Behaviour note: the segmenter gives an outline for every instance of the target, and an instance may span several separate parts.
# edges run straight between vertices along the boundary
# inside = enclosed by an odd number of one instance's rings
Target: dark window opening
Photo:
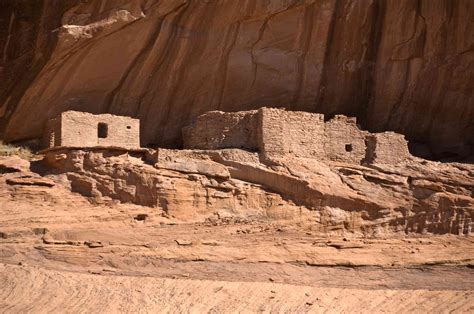
[[[107,138],[108,136],[108,125],[105,123],[101,123],[103,122],[99,123],[98,124],[98,137],[101,138]]]
[[[131,126],[128,126],[125,128],[130,129],[131,129]]]
[[[346,152],[351,152],[353,151],[353,147],[352,144],[346,144],[345,147]]]

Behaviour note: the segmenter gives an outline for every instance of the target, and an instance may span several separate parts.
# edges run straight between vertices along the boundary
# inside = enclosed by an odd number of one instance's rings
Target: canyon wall
[[[357,117],[363,127],[371,131],[393,130],[404,134],[413,142],[427,143],[435,153],[467,154],[474,143],[474,20],[474,2],[470,0],[228,0],[160,0],[22,1],[7,0],[0,3],[0,125],[4,140],[13,141],[40,137],[45,121],[65,110],[80,110],[95,113],[109,112],[141,119],[142,145],[182,146],[181,128],[208,110],[237,111],[268,106],[323,113],[330,115],[341,113]]]

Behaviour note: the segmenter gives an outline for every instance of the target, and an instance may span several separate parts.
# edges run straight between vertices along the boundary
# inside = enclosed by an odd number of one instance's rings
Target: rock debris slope
[[[473,23],[474,5],[473,1],[390,0],[344,1],[330,0],[226,1],[146,0],[120,1],[100,0],[84,1],[2,1],[0,13],[0,79],[0,115],[6,140],[18,140],[39,137],[46,120],[68,109],[98,113],[107,112],[141,118],[144,144],[156,144],[174,147],[181,145],[180,130],[199,114],[216,109],[231,111],[254,109],[266,105],[330,114],[342,113],[358,117],[370,131],[394,130],[407,135],[410,140],[428,143],[437,157],[467,155],[474,139],[474,80]]]

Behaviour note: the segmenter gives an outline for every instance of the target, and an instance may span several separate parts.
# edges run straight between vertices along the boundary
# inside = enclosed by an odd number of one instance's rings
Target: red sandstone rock
[[[433,236],[437,234],[472,235],[474,200],[474,171],[471,164],[444,164],[400,157],[391,153],[394,138],[403,144],[403,138],[387,133],[367,138],[375,148],[368,165],[359,165],[360,159],[321,162],[310,158],[317,150],[304,151],[305,145],[289,145],[289,155],[265,158],[256,153],[235,149],[216,151],[164,151],[156,156],[152,151],[111,148],[48,150],[45,168],[11,157],[0,159],[0,259],[0,307],[16,311],[95,311],[106,308],[112,311],[196,310],[201,311],[359,311],[379,311],[381,303],[387,311],[470,311],[473,302],[472,265],[472,236]],[[98,1],[9,0],[0,2],[0,132],[5,140],[40,138],[46,120],[70,109],[99,113],[107,112],[141,119],[144,144],[181,146],[181,128],[208,110],[235,111],[255,109],[265,105],[314,112],[355,116],[370,131],[395,130],[411,140],[430,143],[419,150],[429,155],[469,154],[474,141],[473,27],[474,3],[470,0],[345,0],[276,0],[210,1],[164,0]],[[310,140],[313,133],[299,127],[283,128],[289,139]],[[241,131],[232,139],[258,140],[247,133],[248,121],[233,128]],[[179,276],[197,280],[157,280],[152,277]],[[331,136],[337,137],[342,125],[333,125]],[[201,279],[239,281],[243,282],[209,282]],[[258,283],[270,277],[271,285]],[[41,168],[44,178],[33,172]],[[93,296],[84,303],[83,294]]]
[[[362,124],[372,131],[392,130],[406,134],[408,139],[429,142],[436,152],[468,153],[474,139],[474,106],[472,74],[474,70],[473,37],[474,31],[470,17],[474,15],[474,5],[471,0],[449,1],[414,0],[358,1],[315,0],[311,1],[143,1],[45,1],[8,1],[0,3],[0,82],[0,112],[6,140],[17,140],[39,137],[45,122],[66,109],[73,109],[97,113],[106,112],[136,117],[142,119],[144,144],[152,143],[178,147],[181,143],[181,128],[201,113],[216,109],[231,111],[254,109],[266,105],[330,114],[343,113],[358,117]]]
[[[45,162],[54,169],[54,175],[65,174],[73,192],[77,192],[99,204],[109,199],[155,208],[182,221],[203,221],[216,214],[221,216],[251,218],[255,215],[272,219],[283,216],[299,217],[312,224],[315,231],[347,231],[366,234],[417,233],[436,233],[471,234],[474,207],[472,167],[422,161],[415,158],[407,159],[402,163],[365,165],[284,155],[268,163],[264,158],[260,160],[251,153],[237,149],[201,151],[195,150],[159,150],[149,159],[150,164],[123,151],[112,151],[102,148],[83,150],[65,148],[46,152]]]
[[[20,185],[35,186],[39,186],[52,187],[56,184],[54,182],[46,178],[39,177],[25,176],[20,176],[22,177],[10,178],[6,179],[6,183],[12,185]]]

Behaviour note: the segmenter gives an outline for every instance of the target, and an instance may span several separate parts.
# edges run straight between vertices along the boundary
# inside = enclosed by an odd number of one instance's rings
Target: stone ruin
[[[338,115],[328,121],[320,114],[271,108],[261,108],[257,110],[233,112],[210,111],[198,117],[195,122],[183,129],[183,141],[185,149],[213,150],[229,148],[237,148],[260,153],[262,157],[270,160],[288,155],[295,157],[337,161],[356,164],[397,164],[407,159],[410,155],[407,143],[403,135],[392,132],[372,133],[360,129],[355,118]],[[45,146],[49,148],[60,147],[82,148],[93,147],[115,147],[129,149],[140,149],[139,120],[128,117],[105,114],[94,114],[67,110],[47,123],[45,135]]]
[[[392,132],[372,133],[360,129],[355,118],[338,115],[326,122],[323,114],[293,111],[271,108],[262,108],[258,110],[231,112],[212,111],[199,116],[193,124],[183,129],[183,136],[184,148],[208,150],[231,148],[239,148],[252,151],[258,151],[265,158],[277,158],[289,155],[296,157],[336,161],[358,164],[366,163],[397,164],[407,159],[410,155],[407,143],[403,135]]]
[[[44,140],[46,148],[63,147],[75,147],[77,148],[102,146],[107,147],[118,147],[130,149],[135,149],[140,148],[140,131],[139,120],[128,117],[109,114],[93,114],[84,112],[72,111],[65,111],[55,118],[48,121],[45,132]]]

